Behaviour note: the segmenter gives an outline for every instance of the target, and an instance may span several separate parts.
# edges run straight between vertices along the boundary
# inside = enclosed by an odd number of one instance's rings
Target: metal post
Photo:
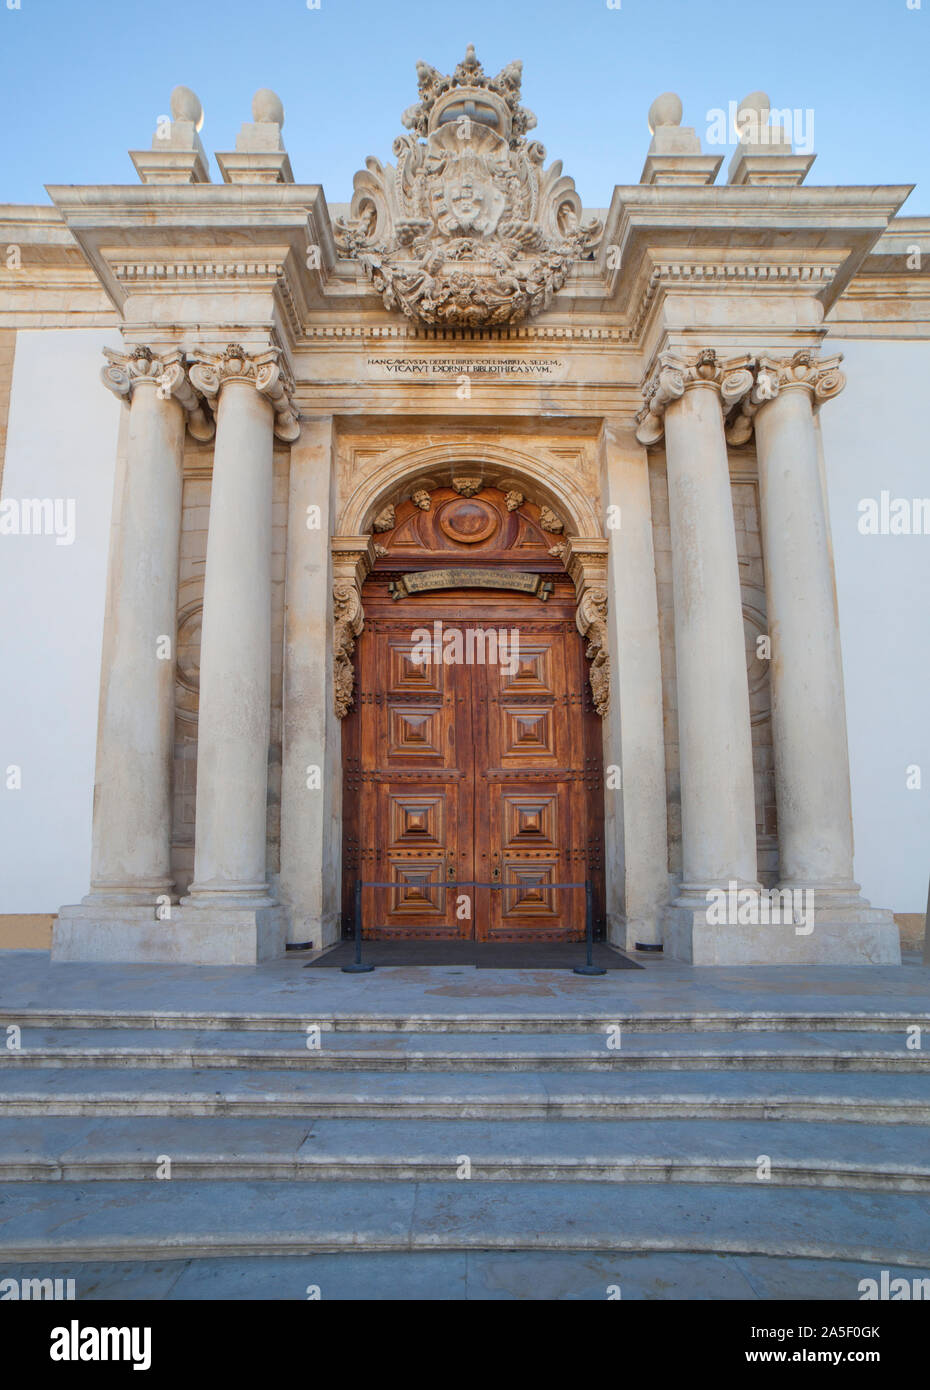
[[[591,881],[587,879],[585,883],[586,903],[586,962],[584,966],[575,967],[573,973],[588,976],[599,976],[607,973],[606,969],[594,965],[593,960],[593,891]]]
[[[355,885],[354,908],[354,939],[355,949],[353,962],[341,968],[344,973],[365,973],[373,971],[375,967],[371,964],[362,964],[361,953],[362,936],[361,931],[361,909],[362,883],[360,879],[356,879]]]

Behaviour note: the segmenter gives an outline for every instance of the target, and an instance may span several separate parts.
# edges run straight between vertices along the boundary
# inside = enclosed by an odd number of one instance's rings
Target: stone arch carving
[[[340,515],[337,533],[342,536],[368,534],[371,530],[376,516],[390,504],[395,504],[407,496],[423,474],[437,481],[451,481],[452,476],[479,472],[484,483],[498,485],[503,478],[519,483],[528,500],[547,506],[564,520],[566,534],[590,539],[603,537],[602,523],[597,504],[555,462],[508,448],[484,444],[442,444],[411,451],[374,472],[360,483],[347,500]]]
[[[378,469],[358,484],[343,506],[332,543],[336,677],[334,695],[336,713],[341,719],[351,707],[354,683],[353,655],[356,639],[363,629],[362,585],[378,556],[376,523],[382,523],[395,506],[415,492],[465,478],[509,492],[517,489],[523,498],[539,505],[554,523],[552,555],[558,555],[574,583],[577,600],[576,620],[591,666],[591,685],[598,714],[605,715],[609,705],[610,674],[607,640],[607,545],[597,504],[572,478],[551,461],[499,446],[469,443],[433,445],[409,452]]]

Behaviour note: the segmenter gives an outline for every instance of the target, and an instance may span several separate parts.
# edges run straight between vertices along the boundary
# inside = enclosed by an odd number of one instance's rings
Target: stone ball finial
[[[198,132],[202,129],[204,117],[203,108],[199,98],[193,90],[182,85],[174,88],[171,94],[170,101],[171,116],[174,121],[187,121],[192,122]]]
[[[257,123],[272,123],[282,128],[284,122],[284,109],[283,104],[277,94],[272,90],[263,88],[258,90],[252,98],[252,110],[253,120]]]
[[[762,91],[756,91],[751,93],[740,102],[737,112],[736,123],[738,128],[748,121],[753,123],[757,126],[764,125],[768,120],[771,104],[768,95]]]
[[[654,134],[657,127],[666,126],[680,126],[683,116],[683,106],[680,98],[675,92],[666,92],[657,97],[653,102],[648,112],[648,121],[650,133]]]

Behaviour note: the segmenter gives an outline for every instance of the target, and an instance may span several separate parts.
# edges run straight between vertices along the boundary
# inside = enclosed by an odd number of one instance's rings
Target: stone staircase
[[[607,1286],[642,1287],[644,1297],[858,1297],[858,1281],[882,1267],[922,1278],[930,1262],[930,1051],[907,1046],[911,1024],[930,1029],[930,1015],[839,1011],[833,1014],[687,1012],[585,1017],[341,1014],[302,1020],[293,1015],[26,1010],[0,1015],[0,1030],[19,1027],[18,1046],[0,1053],[0,1275],[54,1270],[75,1277],[80,1297],[300,1297],[325,1269],[324,1297],[529,1297],[541,1270],[550,1297],[605,1297]]]

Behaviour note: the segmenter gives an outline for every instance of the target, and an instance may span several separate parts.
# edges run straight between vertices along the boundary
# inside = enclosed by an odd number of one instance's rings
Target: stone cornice
[[[136,388],[141,384],[151,385],[161,399],[176,398],[184,411],[188,429],[195,439],[205,442],[212,438],[215,428],[213,420],[204,412],[201,396],[188,377],[182,352],[175,350],[158,353],[143,345],[137,345],[124,354],[108,348],[103,349],[108,364],[101,371],[102,382],[120,399],[129,404]]]
[[[300,423],[293,399],[294,383],[282,361],[282,351],[276,347],[250,353],[237,344],[230,344],[222,354],[200,351],[189,354],[193,365],[189,372],[194,386],[201,391],[215,411],[221,389],[229,381],[247,381],[270,402],[274,412],[274,434],[284,442],[294,442],[300,435]]]
[[[910,185],[872,188],[807,188],[664,186],[616,187],[596,265],[605,277],[605,303],[618,311],[636,337],[643,332],[665,289],[732,290],[756,289],[762,266],[766,290],[787,288],[816,297],[827,309],[835,302],[885,232],[910,190]],[[700,242],[693,241],[694,228],[700,228]],[[675,265],[689,268],[684,274],[673,271]]]
[[[590,312],[594,332],[600,322],[621,341],[640,340],[667,293],[686,291],[724,300],[733,293],[788,292],[815,297],[829,310],[882,238],[895,229],[894,214],[910,190],[908,186],[869,188],[794,188],[638,185],[616,187],[596,260],[578,262],[535,331],[559,339],[561,327],[550,320]],[[339,256],[325,199],[319,186],[283,184],[50,187],[57,216],[77,242],[115,306],[122,311],[128,296],[154,291],[185,294],[234,280],[273,300],[294,341],[327,334],[314,317],[337,310],[347,319],[370,311],[380,301],[355,264]],[[699,246],[692,241],[695,226],[701,229]],[[411,325],[396,321],[411,336]]]

